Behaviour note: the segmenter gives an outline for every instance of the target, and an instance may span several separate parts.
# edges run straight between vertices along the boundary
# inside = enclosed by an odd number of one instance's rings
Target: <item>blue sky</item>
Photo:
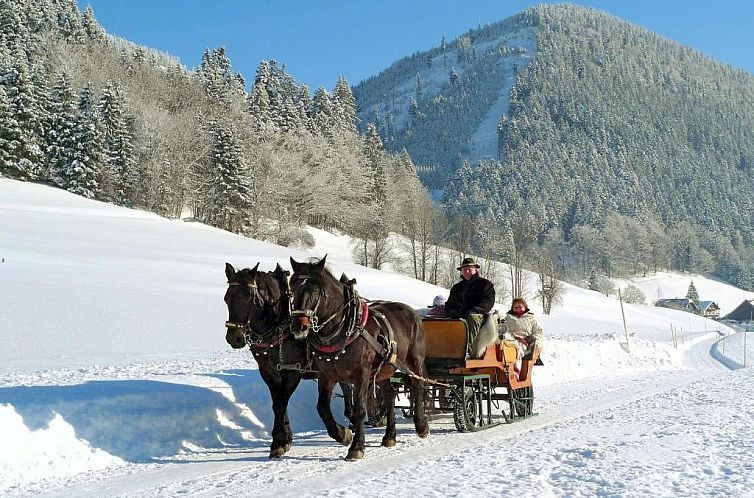
[[[235,70],[252,82],[259,60],[274,59],[284,64],[288,72],[301,83],[306,83],[312,91],[320,86],[332,88],[341,73],[353,84],[378,73],[400,58],[439,45],[443,33],[450,41],[469,29],[499,21],[533,5],[551,2],[504,0],[434,0],[383,0],[377,1],[331,0],[77,0],[82,9],[91,4],[97,18],[108,32],[175,55],[189,68],[197,66],[205,49],[225,46]],[[754,2],[741,0],[715,2],[708,0],[596,0],[571,2],[598,8],[693,48],[726,63],[754,72]]]

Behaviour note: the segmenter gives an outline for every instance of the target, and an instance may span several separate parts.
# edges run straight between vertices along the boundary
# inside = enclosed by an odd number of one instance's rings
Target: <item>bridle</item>
[[[362,307],[363,301],[352,286],[344,286],[345,298],[343,304],[339,307],[326,319],[321,324],[317,312],[325,292],[320,288],[313,308],[295,309],[290,312],[291,319],[301,321],[302,317],[314,335],[315,348],[319,350],[328,346],[341,334],[345,333],[345,341],[349,343],[353,340],[352,336],[357,329],[357,322],[361,322]],[[331,333],[325,336],[319,335],[325,326],[337,317],[341,317]],[[307,277],[302,283],[306,283]]]
[[[259,331],[251,316],[255,299],[262,303],[266,302],[258,296],[258,286],[255,281],[247,284],[250,295],[248,305],[247,319],[245,323],[234,322],[229,320],[225,322],[225,328],[232,330],[237,330],[243,333],[246,344],[253,349],[267,349],[279,345],[288,335],[289,324],[286,318],[291,316],[292,306],[292,295],[288,279],[291,272],[283,271],[284,279],[276,278],[282,289],[281,298],[276,304],[286,301],[287,306],[279,306],[276,318],[272,327],[265,331]],[[228,286],[242,286],[242,282],[234,281],[228,281]]]

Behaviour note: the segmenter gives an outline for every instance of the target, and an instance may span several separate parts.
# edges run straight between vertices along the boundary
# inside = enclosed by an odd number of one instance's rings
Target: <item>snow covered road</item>
[[[754,434],[754,421],[744,419],[746,413],[754,413],[754,376],[750,370],[729,371],[708,356],[714,337],[698,342],[686,351],[685,363],[694,369],[653,372],[552,385],[537,390],[536,417],[476,433],[457,433],[449,415],[433,420],[431,436],[423,441],[416,437],[409,421],[400,419],[399,444],[393,449],[379,448],[382,429],[368,429],[366,458],[358,462],[343,462],[345,449],[334,444],[320,431],[298,435],[290,453],[280,461],[267,461],[267,442],[234,450],[217,450],[187,454],[185,459],[146,464],[130,464],[60,490],[47,489],[45,495],[65,497],[116,495],[137,497],[166,496],[359,496],[404,496],[414,494],[433,496],[498,496],[502,494],[557,496],[694,496],[745,495],[754,484],[748,456],[754,447],[742,425]]]

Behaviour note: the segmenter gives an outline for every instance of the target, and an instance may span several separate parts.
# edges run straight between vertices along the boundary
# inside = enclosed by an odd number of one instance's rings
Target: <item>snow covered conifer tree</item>
[[[100,129],[100,122],[92,91],[90,84],[86,84],[80,92],[78,99],[78,113],[75,127],[76,151],[74,155],[77,167],[81,169],[78,181],[80,194],[89,197],[99,197],[100,191],[98,180],[104,157],[102,141],[102,133]]]
[[[103,125],[103,148],[105,165],[115,174],[115,181],[113,194],[113,201],[120,205],[133,206],[137,198],[139,183],[139,173],[135,163],[133,137],[128,125],[125,109],[124,99],[117,84],[112,83],[104,89],[97,106]],[[109,192],[103,192],[106,196]]]
[[[82,17],[82,28],[88,39],[99,44],[105,43],[107,39],[105,31],[95,18],[91,6],[87,6]]]
[[[355,98],[349,85],[343,75],[340,75],[333,92],[332,98],[333,108],[333,113],[335,120],[335,126],[340,130],[355,133],[357,120],[357,108]]]
[[[312,104],[312,118],[320,135],[331,137],[335,123],[334,108],[330,95],[324,87],[320,87],[315,92]]]
[[[257,69],[255,80],[251,93],[247,96],[247,108],[252,118],[252,127],[256,132],[261,133],[272,131],[274,127],[271,110],[271,104],[268,91],[268,87],[271,79],[270,70],[268,62],[263,60]]]
[[[208,127],[211,134],[212,144],[210,163],[212,174],[207,194],[207,220],[211,225],[237,233],[243,233],[246,228],[246,220],[249,210],[254,208],[253,188],[242,150],[236,139],[233,130],[216,122],[210,122]]]
[[[0,176],[12,173],[9,167],[13,150],[17,147],[17,143],[18,124],[15,118],[13,111],[6,95],[4,87],[0,84],[0,123],[3,123],[0,127]]]
[[[61,72],[56,78],[52,85],[49,106],[49,128],[46,135],[45,145],[48,164],[46,176],[57,186],[64,189],[69,189],[69,184],[73,183],[73,191],[78,194],[77,179],[78,174],[73,167],[74,157],[77,147],[75,132],[77,117],[77,108],[73,92],[66,74]]]
[[[697,305],[699,304],[699,295],[692,279],[688,288],[686,296],[689,299]]]
[[[0,61],[0,85],[4,86],[5,93],[15,118],[15,128],[6,133],[14,138],[8,142],[13,144],[8,153],[8,162],[4,166],[5,174],[14,178],[23,179],[37,179],[43,166],[44,158],[41,146],[44,133],[43,122],[43,113],[35,97],[37,93],[25,62],[16,58],[10,60]]]
[[[387,179],[385,169],[385,156],[382,142],[374,124],[369,123],[367,127],[365,142],[365,154],[368,164],[372,190],[371,191],[371,198],[378,205],[383,205],[387,197]]]
[[[79,10],[75,0],[53,0],[53,4],[57,13],[56,17],[57,21],[57,27],[63,38],[70,42],[77,43],[83,43],[86,39],[86,35]]]

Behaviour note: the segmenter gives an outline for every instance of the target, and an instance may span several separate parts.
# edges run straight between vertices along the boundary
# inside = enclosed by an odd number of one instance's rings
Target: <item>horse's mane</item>
[[[322,268],[321,273],[316,271],[316,267],[321,260],[314,258],[311,261],[305,264],[309,265],[307,273],[308,277],[321,284],[323,284],[329,281],[337,286],[342,283],[340,280],[335,277],[327,266]]]

